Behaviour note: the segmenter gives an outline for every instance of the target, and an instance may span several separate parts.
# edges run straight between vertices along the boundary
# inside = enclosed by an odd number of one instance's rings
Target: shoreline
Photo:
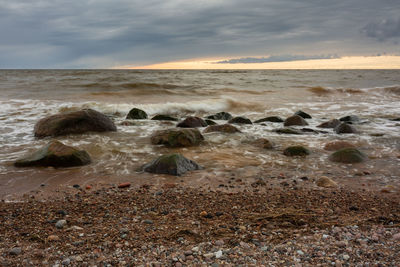
[[[399,261],[400,231],[400,199],[397,195],[357,191],[340,188],[317,190],[310,188],[273,188],[259,193],[255,187],[249,187],[247,192],[226,192],[184,187],[174,184],[165,184],[160,188],[147,185],[136,188],[123,188],[109,187],[64,193],[62,198],[55,198],[44,201],[33,199],[17,203],[0,203],[1,224],[0,261],[3,266],[17,266],[29,263],[35,266],[44,266],[58,264],[76,266],[90,266],[100,263],[116,266],[138,265],[149,266],[183,266],[221,264],[243,264],[261,266],[295,264],[324,265],[333,263],[338,266],[369,262],[389,265]],[[66,224],[59,229],[55,225],[61,220],[66,220]]]

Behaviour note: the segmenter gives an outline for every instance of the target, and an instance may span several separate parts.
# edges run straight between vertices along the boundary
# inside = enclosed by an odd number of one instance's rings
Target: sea
[[[6,199],[18,195],[49,190],[59,190],[60,186],[108,184],[123,182],[157,185],[165,183],[185,183],[197,187],[233,188],[230,182],[235,179],[250,183],[257,179],[277,184],[283,176],[294,184],[304,181],[311,183],[320,176],[328,176],[344,186],[358,185],[373,188],[389,187],[396,190],[400,176],[400,122],[395,120],[400,118],[400,70],[0,70],[0,197]],[[337,134],[331,129],[326,129],[327,133],[306,133],[298,136],[279,134],[273,130],[283,127],[282,123],[255,123],[251,125],[236,125],[242,132],[237,134],[206,133],[204,143],[197,147],[173,149],[150,144],[150,136],[156,131],[175,127],[175,122],[155,121],[150,118],[157,114],[169,114],[182,120],[188,116],[203,117],[224,111],[236,116],[244,116],[253,121],[269,116],[289,117],[299,110],[309,113],[313,118],[308,120],[308,128],[318,130],[317,125],[328,120],[354,114],[362,119],[356,126],[358,134]],[[36,139],[33,133],[35,123],[42,118],[58,113],[87,109],[93,109],[110,116],[118,128],[117,132],[83,134],[63,136],[55,138],[65,144],[84,149],[91,155],[93,162],[88,166],[59,169],[49,168],[17,168],[12,165],[17,159],[40,148],[54,138]],[[200,164],[204,169],[176,177],[143,173],[140,167],[158,156],[168,153],[180,153]],[[343,139],[354,144],[370,158],[365,163],[348,165],[329,162],[328,157],[331,152],[324,150],[325,143]],[[312,151],[309,156],[301,158],[284,156],[282,150],[289,145],[304,145]],[[133,108],[139,108],[148,113],[150,119],[126,122],[126,114]],[[274,144],[274,149],[268,150],[258,146],[256,140],[266,138]],[[221,125],[227,121],[215,121]]]

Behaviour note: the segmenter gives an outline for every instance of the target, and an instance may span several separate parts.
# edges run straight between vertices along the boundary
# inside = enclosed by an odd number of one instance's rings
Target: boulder
[[[249,118],[239,116],[237,117],[235,117],[229,120],[228,123],[237,124],[252,124],[251,120],[247,119]]]
[[[205,118],[212,120],[228,120],[232,119],[232,115],[230,113],[224,112],[220,112],[218,113],[217,113],[213,115],[208,116]]]
[[[206,122],[208,126],[214,125],[218,124],[214,121],[209,119],[206,119],[205,122]]]
[[[160,114],[156,115],[152,118],[150,119],[153,120],[168,121],[178,121],[178,119],[174,117],[167,115]]]
[[[334,128],[338,126],[341,122],[337,119],[333,119],[331,120],[330,120],[326,122],[322,123],[316,127],[323,128]]]
[[[115,125],[110,118],[103,114],[94,110],[90,109],[85,109],[83,110],[57,114],[42,119],[37,122],[34,128],[34,133],[35,137],[42,138],[48,136],[58,136],[70,134],[81,134],[87,132],[97,132],[116,131],[117,129]]]
[[[295,115],[298,115],[305,119],[311,119],[312,117],[312,116],[306,113],[301,110],[297,111],[293,114]]]
[[[348,142],[344,141],[332,141],[334,142],[330,142],[326,144],[325,143],[324,150],[332,151],[335,151],[346,148],[355,148],[355,145],[352,144]]]
[[[14,163],[14,166],[19,167],[40,166],[49,167],[47,166],[56,167],[65,167],[80,166],[88,164],[91,162],[91,158],[87,152],[83,150],[79,150],[73,147],[67,146],[58,141],[53,141],[35,152],[31,154],[25,156]]]
[[[298,115],[294,115],[292,116],[287,118],[284,122],[284,126],[292,126],[296,125],[301,126],[305,126],[309,124],[300,116]]]
[[[333,153],[329,156],[329,160],[336,162],[351,164],[352,163],[359,163],[364,161],[368,158],[365,154],[358,150],[354,148],[344,148]]]
[[[303,132],[294,128],[288,127],[284,127],[286,128],[280,128],[273,131],[280,134],[290,134],[299,135],[303,134]]]
[[[266,149],[273,149],[273,147],[274,147],[272,142],[265,138],[259,138],[261,139],[257,139],[254,143],[257,147],[260,147]]]
[[[206,127],[207,125],[207,124],[202,118],[191,116],[190,116],[181,122],[177,124],[177,127],[185,128],[189,128]]]
[[[222,125],[215,125],[209,126],[203,131],[204,133],[215,132],[233,133],[239,132],[241,131],[234,126],[229,124],[224,124]]]
[[[147,113],[146,112],[142,110],[137,108],[132,108],[127,115],[126,119],[135,119],[133,120],[147,119],[148,117]]]
[[[254,123],[270,122],[279,123],[283,122],[285,121],[281,118],[277,116],[268,116],[270,117],[263,118],[255,121]]]
[[[343,122],[342,123],[335,127],[334,130],[337,134],[348,134],[357,133],[357,130],[351,125],[347,123]]]
[[[360,121],[360,118],[358,116],[352,115],[348,115],[350,116],[345,116],[340,118],[339,120],[343,122],[348,122],[355,123]]]
[[[161,144],[170,147],[186,147],[199,145],[204,139],[203,135],[202,135],[198,129],[194,128],[188,129],[172,129],[159,131],[155,133],[151,136],[151,143],[155,145],[159,145]]]
[[[149,163],[144,165],[143,169],[145,172],[161,174],[168,174],[172,175],[179,176],[189,171],[198,170],[203,168],[197,164],[197,163],[184,157],[183,155],[179,154],[170,154],[161,156]]]
[[[284,155],[287,156],[306,156],[310,154],[310,151],[306,148],[302,146],[289,146],[291,147],[287,147],[283,152]]]

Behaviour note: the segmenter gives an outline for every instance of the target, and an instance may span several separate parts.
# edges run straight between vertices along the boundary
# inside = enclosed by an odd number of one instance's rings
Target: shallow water
[[[316,177],[320,175],[326,175],[336,178],[352,177],[362,170],[369,172],[373,178],[381,184],[396,183],[400,175],[399,161],[400,149],[400,123],[390,120],[400,117],[400,70],[308,70],[178,71],[172,70],[156,71],[110,70],[0,70],[0,147],[0,196],[16,192],[21,193],[40,188],[41,184],[60,184],[87,183],[100,180],[111,181],[145,181],[155,183],[157,179],[172,179],[167,177],[144,174],[137,171],[140,166],[161,154],[168,153],[171,149],[150,145],[149,137],[154,131],[174,127],[173,123],[147,120],[135,121],[133,126],[122,125],[129,110],[134,107],[144,109],[151,117],[156,114],[168,114],[183,118],[188,115],[205,116],[222,110],[254,120],[273,115],[287,117],[300,109],[312,115],[308,128],[314,128],[320,123],[330,119],[352,114],[362,118],[363,123],[355,125],[361,134],[338,135],[328,128],[328,134],[308,134],[297,136],[275,134],[272,130],[282,127],[282,124],[270,123],[238,126],[243,133],[230,135],[215,133],[205,134],[206,141],[202,146],[192,148],[174,149],[201,164],[206,169],[183,176],[199,183],[217,183],[221,177],[274,177],[282,173],[294,178],[305,176]],[[87,150],[93,159],[93,164],[83,167],[58,170],[51,168],[16,168],[11,164],[21,156],[46,144],[50,139],[36,139],[33,135],[33,128],[38,119],[60,112],[83,109],[92,108],[112,117],[119,130],[115,133],[74,135],[56,138],[64,143]],[[334,140],[346,140],[357,144],[371,158],[365,163],[349,167],[327,161],[329,152],[323,150],[324,144]],[[289,158],[282,155],[282,149],[293,144],[301,144],[310,148],[313,154],[306,158]],[[253,141],[261,137],[270,139],[275,145],[275,150],[265,150],[254,145]]]

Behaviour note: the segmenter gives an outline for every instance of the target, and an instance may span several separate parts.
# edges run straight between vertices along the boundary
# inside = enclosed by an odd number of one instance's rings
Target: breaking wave
[[[307,90],[319,96],[320,96],[337,93],[357,94],[366,93],[378,95],[383,94],[396,95],[396,96],[400,95],[400,86],[395,85],[395,86],[382,87],[366,88],[333,88],[317,86],[315,87],[309,87]]]
[[[221,99],[213,99],[198,101],[191,101],[183,103],[169,102],[165,103],[143,104],[128,104],[124,103],[118,104],[114,104],[94,102],[87,102],[80,105],[66,106],[60,107],[59,111],[63,112],[67,111],[76,110],[83,108],[91,108],[109,114],[122,114],[126,115],[133,107],[136,107],[145,110],[149,115],[162,114],[181,115],[199,113],[207,113],[223,111],[239,112],[254,111],[263,111],[264,107],[261,104],[253,102],[245,102],[230,98],[223,98]]]

